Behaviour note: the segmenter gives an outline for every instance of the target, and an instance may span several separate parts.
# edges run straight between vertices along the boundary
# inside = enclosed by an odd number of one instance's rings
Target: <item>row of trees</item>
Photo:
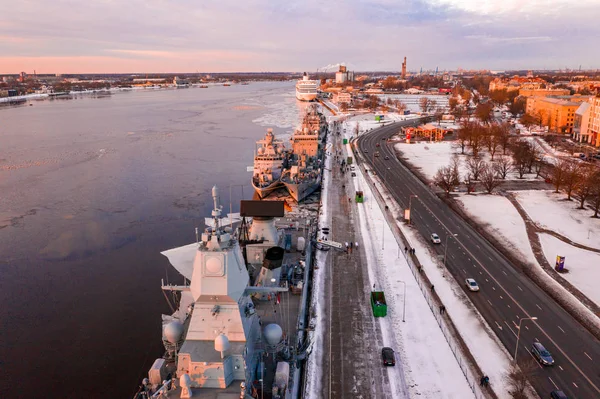
[[[586,201],[590,200],[594,213],[594,217],[598,217],[600,210],[600,169],[594,165],[586,163],[582,163],[575,160],[565,159],[560,159],[554,166],[552,177],[552,181],[557,194],[562,188],[567,195],[567,200],[571,200],[573,196],[579,200],[579,209],[584,209]]]
[[[498,187],[499,187],[506,178],[511,169],[511,161],[509,156],[501,156],[498,160],[491,162],[487,162],[478,157],[470,157],[465,163],[466,173],[462,177],[460,171],[461,160],[457,157],[453,158],[450,165],[439,169],[434,177],[434,184],[443,189],[447,195],[462,183],[464,183],[467,188],[468,193],[475,191],[476,185],[479,184],[490,194]]]
[[[481,151],[486,148],[491,156],[492,161],[499,150],[506,154],[510,141],[510,126],[506,123],[497,124],[499,123],[484,124],[477,121],[467,121],[462,123],[457,132],[457,137],[456,146],[461,149],[461,154],[465,154],[465,149],[469,148],[474,157],[478,157]]]

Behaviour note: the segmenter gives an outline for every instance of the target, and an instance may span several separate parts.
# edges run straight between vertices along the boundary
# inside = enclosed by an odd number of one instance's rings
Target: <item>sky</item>
[[[0,0],[0,73],[61,73],[208,72],[315,71],[328,65],[343,63],[355,71],[400,70],[403,57],[407,57],[409,71],[433,69],[529,69],[600,68],[600,0],[258,0]]]

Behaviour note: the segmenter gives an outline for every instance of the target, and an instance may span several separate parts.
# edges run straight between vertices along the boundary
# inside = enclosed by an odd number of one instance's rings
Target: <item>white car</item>
[[[440,238],[436,233],[432,233],[430,238],[431,238],[432,243],[436,244],[440,244],[441,243],[441,239]]]
[[[477,283],[474,279],[470,278],[467,278],[465,281],[467,286],[469,290],[475,292],[480,290],[480,289]]]

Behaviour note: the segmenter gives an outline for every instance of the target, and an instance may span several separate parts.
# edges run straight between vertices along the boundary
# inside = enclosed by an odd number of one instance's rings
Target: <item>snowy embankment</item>
[[[555,264],[557,256],[565,256],[565,267],[569,272],[560,275],[579,289],[586,296],[600,306],[600,292],[598,289],[598,283],[600,280],[600,253],[589,251],[575,247],[548,234],[539,234],[544,254],[546,258],[551,265]]]
[[[482,226],[508,249],[517,253],[519,257],[529,264],[539,266],[531,247],[527,233],[525,223],[520,215],[508,199],[500,195],[482,195],[463,195],[455,197],[455,200],[462,204],[464,211],[472,217],[478,224]]]
[[[557,281],[549,275],[540,265],[533,254],[527,234],[525,224],[510,201],[503,197],[495,195],[463,195],[456,199],[464,204],[464,211],[478,222],[482,224],[487,231],[507,246],[507,248],[517,250],[526,262],[535,266],[534,269],[539,277],[543,279],[547,287],[556,292],[568,301],[572,307],[600,328],[600,319]],[[593,263],[578,263],[582,273],[592,281],[596,281],[600,273]],[[579,279],[580,272],[573,278],[567,274],[561,275],[592,300],[587,291],[588,286],[579,284],[583,278]],[[554,265],[556,254],[550,259],[545,253],[551,265]],[[572,246],[573,251],[586,251]],[[544,234],[540,234],[540,240],[543,239]],[[517,221],[517,215],[522,222]],[[573,255],[574,258],[581,255]],[[544,204],[539,207],[544,208]],[[525,249],[529,245],[529,250]]]
[[[377,289],[385,292],[388,305],[388,316],[379,320],[385,346],[393,347],[401,357],[405,375],[398,377],[406,380],[410,397],[433,398],[466,398],[474,396],[449,345],[436,320],[439,315],[433,313],[428,302],[412,272],[374,196],[361,171],[358,169],[354,184],[364,192],[365,203],[357,205],[360,227],[363,234],[363,247],[368,260],[369,282]],[[396,370],[388,369],[391,386],[400,385],[400,380],[396,380],[394,374]],[[397,386],[395,392],[401,393]],[[404,288],[407,294],[404,298]]]
[[[514,193],[518,201],[533,221],[541,227],[554,231],[579,244],[598,249],[600,249],[600,219],[591,218],[594,212],[587,209],[582,210],[578,209],[579,201],[565,201],[566,195],[563,193],[555,193],[551,191],[530,190],[532,191],[520,191]]]

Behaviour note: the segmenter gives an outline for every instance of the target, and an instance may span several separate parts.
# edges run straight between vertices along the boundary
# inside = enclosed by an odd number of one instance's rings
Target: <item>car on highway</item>
[[[385,347],[383,348],[382,349],[382,353],[383,365],[386,366],[395,366],[395,356],[393,348]]]
[[[368,150],[366,149],[365,148],[364,153],[368,153]]]
[[[380,155],[380,154],[378,151],[374,153],[375,158],[376,157],[379,157]]]
[[[385,160],[389,160],[389,156],[385,156],[384,158]]]
[[[550,397],[552,399],[568,399],[567,395],[562,391],[558,390],[556,390],[551,392]]]
[[[472,278],[467,278],[465,281],[467,286],[470,291],[476,292],[480,290],[480,289],[476,281]]]
[[[377,142],[376,147],[380,147],[380,143],[378,143]]]
[[[441,243],[441,239],[440,238],[436,233],[432,233],[430,237],[432,243],[436,244],[440,244]]]
[[[531,349],[532,354],[541,364],[546,366],[550,366],[554,364],[554,359],[550,353],[542,344],[538,342],[534,342]]]

